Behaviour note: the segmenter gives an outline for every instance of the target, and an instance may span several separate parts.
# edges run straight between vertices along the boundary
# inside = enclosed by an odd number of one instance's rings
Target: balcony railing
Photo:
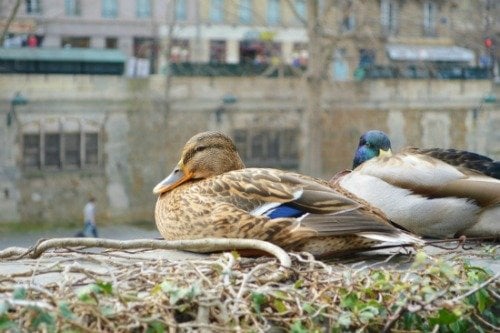
[[[359,80],[366,79],[394,79],[398,78],[405,79],[460,79],[464,80],[485,79],[492,79],[492,74],[491,69],[479,67],[459,66],[438,66],[440,65],[427,67],[411,66],[402,67],[394,66],[387,66],[376,65],[368,67],[355,69],[355,78]]]
[[[486,68],[452,65],[447,64],[445,65],[430,65],[426,67],[414,66],[410,65],[406,67],[386,65],[388,66],[376,65],[355,69],[354,78],[358,80],[367,79],[462,79],[490,79],[492,74],[490,69]],[[287,65],[246,64],[192,63],[173,63],[170,68],[172,76],[236,76],[291,77],[297,77],[303,75],[306,68],[302,67],[298,68]]]
[[[273,77],[284,76],[288,77],[295,76],[299,76],[303,74],[304,70],[303,68],[298,68],[288,65],[250,64],[252,63],[238,64],[210,63],[189,63],[173,63],[170,65],[171,75],[176,76],[256,76]]]

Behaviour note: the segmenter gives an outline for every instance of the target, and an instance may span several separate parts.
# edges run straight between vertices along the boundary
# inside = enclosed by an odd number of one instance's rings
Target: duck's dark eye
[[[208,147],[204,146],[199,146],[195,148],[196,153],[197,152],[200,152],[206,149]]]

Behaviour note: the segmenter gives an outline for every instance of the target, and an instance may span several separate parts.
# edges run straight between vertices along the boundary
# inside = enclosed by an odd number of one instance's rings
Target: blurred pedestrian
[[[97,238],[98,236],[95,215],[96,215],[96,211],[95,198],[91,196],[88,201],[84,207],[83,211],[84,219],[84,224],[83,235],[81,236],[88,237],[93,237]]]
[[[36,48],[38,45],[38,40],[36,36],[32,34],[28,36],[27,42],[27,46],[32,48]]]

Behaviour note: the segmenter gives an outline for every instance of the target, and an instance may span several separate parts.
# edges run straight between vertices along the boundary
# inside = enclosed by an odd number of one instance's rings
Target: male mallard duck
[[[389,224],[383,215],[330,188],[327,182],[296,173],[266,168],[245,168],[231,139],[219,132],[203,132],[192,137],[183,148],[180,161],[170,175],[153,188],[154,193],[159,195],[155,209],[155,217],[157,228],[166,240],[195,239],[210,237],[241,238],[259,239],[271,242],[288,250],[307,251],[318,256],[340,251],[366,248],[381,241],[392,241],[418,243],[418,239]]]
[[[500,179],[500,161],[495,161],[488,157],[475,153],[463,150],[436,148],[426,148],[407,147],[400,152],[402,153],[421,154],[433,157],[454,166],[474,170],[488,176]],[[390,138],[384,132],[377,130],[370,130],[361,136],[359,142],[353,161],[353,169],[368,160],[381,155],[392,155]]]
[[[499,175],[500,163],[478,154],[450,149],[426,149],[408,148],[395,155],[392,155],[390,141],[386,134],[380,131],[370,131],[362,135],[353,162],[354,171],[333,177],[331,183],[343,188],[383,211],[391,221],[418,235],[439,238],[453,237],[461,235],[483,237],[500,236],[500,180],[493,178]]]

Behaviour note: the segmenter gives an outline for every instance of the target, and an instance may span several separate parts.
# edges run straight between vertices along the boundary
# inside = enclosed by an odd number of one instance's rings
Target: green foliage
[[[61,289],[53,285],[54,296],[30,288],[29,285],[12,287],[5,301],[0,301],[0,331],[19,332],[23,330],[53,332],[76,332],[97,322],[102,326],[92,326],[91,331],[109,331],[124,332],[128,330],[152,333],[162,333],[178,328],[184,323],[195,331],[202,327],[198,317],[204,312],[202,325],[213,325],[213,331],[227,327],[242,331],[264,331],[270,327],[287,332],[301,333],[330,332],[380,332],[389,326],[388,331],[413,331],[430,332],[434,330],[445,333],[489,332],[500,326],[500,305],[497,298],[498,281],[494,281],[492,271],[472,265],[460,258],[430,257],[424,252],[418,252],[411,263],[406,262],[402,265],[370,266],[355,269],[340,265],[295,260],[293,265],[294,280],[265,282],[259,278],[278,268],[271,259],[268,268],[256,275],[252,259],[241,258],[235,253],[229,254],[226,263],[221,259],[208,261],[205,265],[175,264],[158,263],[157,270],[144,268],[141,262],[141,279],[130,278],[127,283],[121,283],[126,274],[120,274],[120,283],[113,284],[111,278],[88,280],[85,286]]]
[[[290,332],[293,333],[310,333],[310,332],[307,328],[303,326],[301,321],[295,321],[290,328]]]
[[[20,330],[14,321],[12,321],[5,313],[0,315],[0,332],[5,332],[9,331],[16,332]]]
[[[91,283],[80,289],[78,293],[78,299],[85,303],[89,303],[98,304],[98,295],[111,295],[113,291],[113,288],[109,282],[104,282],[98,281],[95,283]]]
[[[176,283],[167,280],[162,282],[160,286],[162,290],[170,296],[170,304],[174,305],[182,301],[189,301],[193,300],[197,296],[201,294],[200,287],[198,283],[194,283],[194,284],[187,287],[179,287]]]
[[[165,324],[160,321],[156,320],[153,321],[149,323],[147,328],[146,333],[162,333],[166,332],[166,328]]]
[[[26,288],[22,287],[18,287],[14,290],[13,295],[13,299],[18,300],[22,300],[26,299],[27,293]]]
[[[43,328],[41,327],[46,327],[47,332],[54,332],[56,331],[55,324],[56,320],[55,319],[55,315],[43,310],[36,308],[33,310],[37,313],[36,314],[31,323],[31,324],[30,328],[33,330],[37,330]]]
[[[252,292],[251,295],[251,304],[256,313],[260,314],[261,312],[262,307],[267,304],[268,300],[265,294],[258,292]]]
[[[60,316],[61,316],[65,319],[72,320],[74,320],[76,317],[72,311],[71,310],[68,302],[61,302],[58,307]]]

